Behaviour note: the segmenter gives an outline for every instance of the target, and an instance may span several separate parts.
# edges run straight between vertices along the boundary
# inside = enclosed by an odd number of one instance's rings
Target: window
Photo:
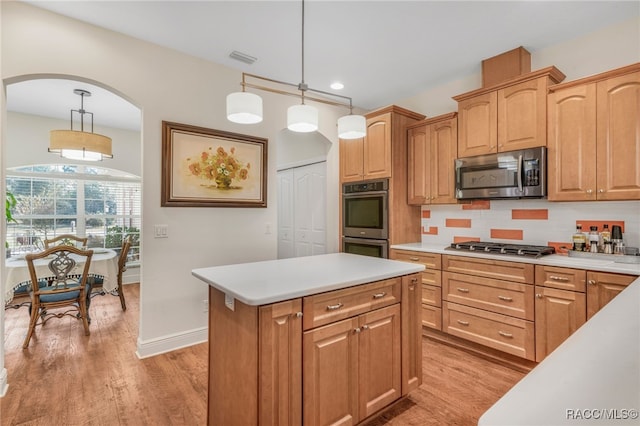
[[[18,203],[12,210],[12,214],[17,223],[7,223],[7,242],[12,252],[26,252],[41,248],[44,239],[67,233],[88,237],[88,248],[110,248],[118,250],[121,246],[123,238],[128,236],[132,243],[128,262],[137,262],[139,258],[139,242],[141,223],[141,186],[139,177],[115,170],[91,166],[67,165],[38,165],[8,169],[6,187],[15,197]]]

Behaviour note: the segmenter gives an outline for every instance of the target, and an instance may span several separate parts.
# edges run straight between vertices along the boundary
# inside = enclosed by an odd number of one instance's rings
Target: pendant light
[[[353,115],[352,98],[309,88],[304,79],[304,46],[305,2],[302,0],[302,36],[301,51],[302,79],[298,85],[246,73],[242,73],[242,92],[235,92],[227,96],[227,117],[231,122],[246,124],[262,122],[262,100],[259,96],[245,92],[245,88],[248,87],[280,94],[299,97],[302,103],[289,107],[287,111],[287,129],[296,132],[310,132],[318,130],[319,114],[318,109],[305,103],[307,99],[336,106],[347,107],[350,111],[349,115],[342,117],[338,120],[338,136],[343,139],[352,139],[364,137],[366,133],[366,122],[365,117],[358,115]],[[244,80],[249,77],[296,88],[299,93],[277,89],[266,86],[248,83]],[[324,97],[309,97],[306,92],[312,92],[327,96],[340,98],[348,100],[348,103],[330,100]]]
[[[81,97],[81,106],[79,110],[72,109],[70,114],[71,126],[71,130],[50,130],[49,152],[56,153],[65,158],[74,160],[95,161],[100,161],[106,158],[113,158],[112,151],[112,142],[111,138],[99,134],[93,133],[93,114],[84,110],[84,96],[91,96],[91,92],[81,89],[75,89],[73,92]],[[73,112],[80,114],[80,131],[73,130]],[[91,132],[84,132],[84,115],[87,114],[91,116]]]

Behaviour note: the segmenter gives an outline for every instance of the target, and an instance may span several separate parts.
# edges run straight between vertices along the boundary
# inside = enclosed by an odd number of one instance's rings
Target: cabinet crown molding
[[[587,84],[604,80],[622,75],[640,71],[640,62],[618,68],[571,81],[560,84],[553,85],[548,88],[549,92],[553,92],[559,90],[568,88],[580,85]]]
[[[452,97],[455,101],[459,102],[473,97],[492,92],[527,81],[546,76],[554,83],[559,83],[565,79],[566,77],[559,69],[554,66],[548,67],[522,75],[494,86],[485,87],[469,92]]]
[[[375,110],[364,115],[368,119],[387,113],[391,112],[403,115],[409,118],[417,120],[421,120],[427,117],[426,116],[404,108],[400,107],[396,105],[391,105],[386,107]]]
[[[420,121],[407,126],[407,129],[410,129],[428,125],[442,121],[449,120],[457,117],[458,113],[456,112],[448,113],[426,119]]]

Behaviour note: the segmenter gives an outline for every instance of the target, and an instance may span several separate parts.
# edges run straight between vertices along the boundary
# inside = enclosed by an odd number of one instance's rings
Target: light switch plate
[[[154,237],[157,238],[168,238],[168,225],[154,225]]]

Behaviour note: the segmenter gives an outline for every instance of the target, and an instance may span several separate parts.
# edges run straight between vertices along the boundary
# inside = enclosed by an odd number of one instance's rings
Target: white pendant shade
[[[304,133],[318,130],[318,109],[309,105],[302,104],[300,105],[295,105],[288,108],[287,117],[287,126],[289,130],[296,132],[300,132]]]
[[[113,158],[112,151],[112,142],[111,138],[99,134],[80,131],[68,130],[51,130],[50,135],[49,152],[60,154],[62,157],[75,160],[94,161],[100,161],[104,158]]]
[[[338,119],[338,134],[339,138],[344,139],[355,139],[364,137],[366,134],[366,120],[364,116],[358,115],[348,115],[342,117]]]
[[[245,92],[236,92],[228,95],[226,100],[227,108],[227,117],[229,121],[242,124],[252,124],[261,122],[263,118],[262,98],[256,94]]]

